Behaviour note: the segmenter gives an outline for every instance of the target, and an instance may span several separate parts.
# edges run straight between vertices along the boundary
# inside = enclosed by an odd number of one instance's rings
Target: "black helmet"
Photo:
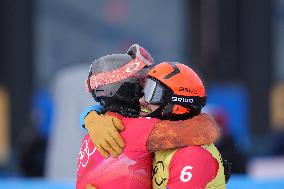
[[[142,95],[142,88],[141,83],[145,78],[149,66],[151,66],[153,62],[151,55],[143,48],[136,44],[130,47],[126,54],[115,54],[104,56],[93,62],[90,67],[89,74],[87,82],[88,88],[95,100],[99,102],[105,109],[107,111],[117,112],[118,113],[130,117],[135,117],[139,115],[140,109],[139,103],[139,99]]]

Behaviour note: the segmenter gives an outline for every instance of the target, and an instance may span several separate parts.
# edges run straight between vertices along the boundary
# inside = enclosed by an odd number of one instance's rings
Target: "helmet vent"
[[[178,67],[174,64],[170,64],[174,70],[163,78],[164,79],[169,79],[175,75],[179,73],[180,73],[180,71]]]

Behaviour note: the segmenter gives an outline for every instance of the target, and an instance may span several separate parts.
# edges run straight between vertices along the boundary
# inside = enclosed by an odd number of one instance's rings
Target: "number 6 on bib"
[[[194,168],[191,166],[185,166],[182,170],[181,172],[180,179],[182,182],[187,182],[191,180],[192,176],[192,174],[187,170],[191,170]]]

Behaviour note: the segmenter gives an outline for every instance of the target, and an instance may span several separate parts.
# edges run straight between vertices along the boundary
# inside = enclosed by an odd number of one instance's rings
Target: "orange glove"
[[[94,111],[92,111],[86,116],[85,121],[85,126],[87,129],[91,139],[96,147],[96,148],[100,153],[102,155],[106,158],[109,157],[109,152],[113,157],[117,157],[120,154],[122,153],[122,149],[125,145],[123,140],[118,131],[120,131],[124,130],[124,127],[119,119],[115,117],[108,115],[99,115]]]

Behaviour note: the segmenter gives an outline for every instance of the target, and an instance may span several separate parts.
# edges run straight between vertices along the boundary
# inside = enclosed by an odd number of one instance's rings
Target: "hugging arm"
[[[209,144],[215,142],[218,138],[220,134],[220,130],[215,121],[212,117],[203,113],[199,115],[187,120],[181,121],[177,121],[161,120],[156,124],[151,133],[147,141],[147,150],[151,151],[155,151],[168,149],[172,148],[188,146],[193,145],[198,145]]]
[[[161,150],[192,145],[198,145],[209,144],[215,142],[218,138],[220,134],[220,131],[216,123],[213,118],[206,114],[201,114],[190,119],[182,121],[178,121],[160,120],[154,127],[150,134],[146,144],[147,151],[156,151]],[[85,126],[87,129],[89,134],[97,149],[104,157],[108,157],[110,153],[113,157],[117,157],[121,153],[124,146],[123,140],[118,131],[120,131],[124,128],[119,119],[115,117],[108,115],[100,115],[95,112],[97,111],[91,111],[85,118]]]

